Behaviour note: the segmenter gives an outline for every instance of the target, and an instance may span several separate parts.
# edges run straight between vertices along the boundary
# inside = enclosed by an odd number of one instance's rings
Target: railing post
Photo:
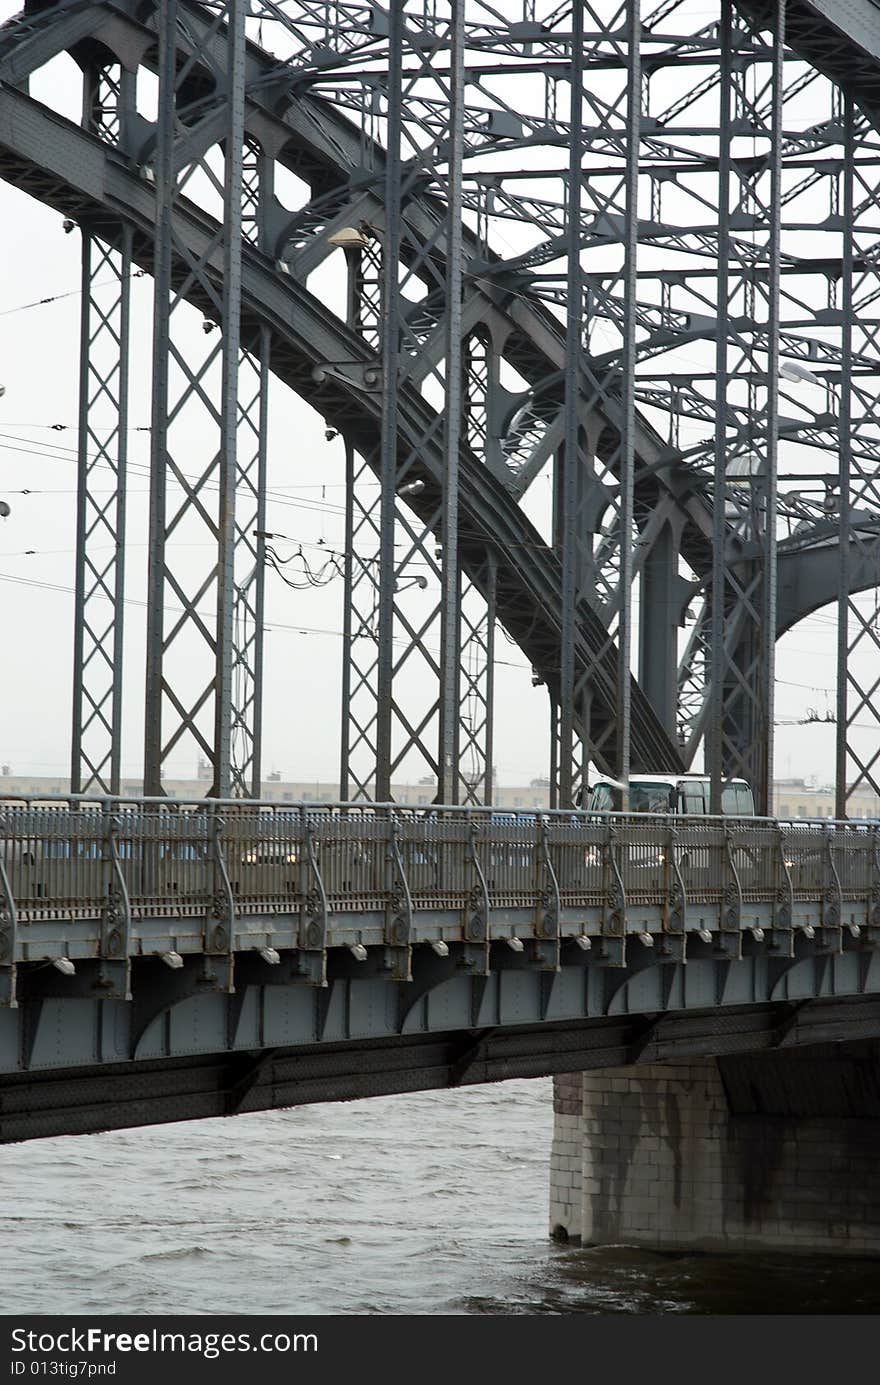
[[[824,946],[827,951],[842,952],[842,931],[841,924],[842,902],[842,893],[839,875],[834,857],[835,847],[836,823],[824,828],[824,887],[821,911],[821,923],[824,934]]]
[[[788,944],[787,955],[793,955],[794,942],[793,925],[793,886],[787,857],[784,828],[778,827],[776,831],[777,839],[775,857],[778,869],[777,882],[775,891],[772,918],[772,925],[775,933],[784,932],[788,934]]]
[[[17,1008],[16,987],[16,957],[18,922],[17,908],[6,869],[5,858],[5,818],[0,816],[0,1007]]]
[[[398,825],[393,810],[389,810],[386,858],[389,866],[388,893],[385,934],[387,958],[393,980],[411,981],[413,904],[409,885],[398,839]]]
[[[534,945],[534,956],[541,970],[560,971],[560,938],[561,898],[559,881],[551,858],[548,820],[545,815],[541,815],[539,826],[539,843],[542,867],[542,877],[535,926],[537,936]]]
[[[880,930],[880,827],[876,826],[872,829],[870,842],[871,862],[871,884],[868,903],[867,922],[870,930]],[[869,935],[871,942],[875,941],[877,937],[876,931],[872,931]]]
[[[227,866],[222,840],[225,822],[215,807],[211,807],[210,814],[211,853],[213,862],[213,886],[205,932],[205,952],[210,955],[223,956],[227,959],[228,969],[225,989],[230,993],[234,992],[234,941],[236,912],[234,897]]]
[[[603,850],[604,862],[605,902],[602,921],[603,951],[605,950],[605,939],[609,937],[624,940],[624,948],[619,964],[625,965],[625,944],[627,903],[625,886],[620,868],[619,845],[619,836],[613,825],[609,825],[607,839]]]
[[[734,858],[732,837],[729,829],[723,828],[723,837],[724,881],[722,899],[719,915],[719,927],[724,950],[731,956],[731,942],[733,947],[732,958],[739,959],[742,954],[742,908],[743,902],[741,882]]]
[[[666,853],[666,905],[664,911],[664,928],[666,932],[674,934],[684,934],[685,930],[687,909],[687,891],[675,849],[679,839],[675,826],[670,825]]]
[[[329,910],[326,892],[320,869],[318,846],[316,844],[314,831],[308,820],[307,811],[304,806],[300,811],[301,839],[300,899],[301,903],[299,947],[300,951],[299,972],[311,984],[322,987],[327,986],[327,929],[329,918]]]
[[[99,955],[101,960],[98,982],[104,998],[118,998],[131,1001],[130,954],[131,909],[127,886],[121,866],[118,841],[121,824],[111,801],[106,801],[103,808],[104,822],[103,858],[105,865],[105,879],[106,897],[101,918]]]
[[[489,975],[489,937],[490,903],[486,878],[477,847],[480,830],[468,810],[465,816],[467,836],[466,856],[471,861],[477,880],[468,894],[465,906],[462,932],[464,944],[463,949],[463,960],[472,975]]]

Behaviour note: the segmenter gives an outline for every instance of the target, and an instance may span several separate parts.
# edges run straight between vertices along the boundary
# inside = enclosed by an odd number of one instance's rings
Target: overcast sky
[[[3,602],[4,675],[0,692],[0,761],[19,774],[65,774],[69,769],[80,295],[80,233],[64,234],[59,215],[0,182],[0,384],[0,493],[13,512],[0,526],[0,590]],[[337,577],[321,590],[292,591],[271,571],[267,578],[267,609],[264,776],[275,768],[289,779],[334,781],[338,778],[342,581]],[[341,440],[325,441],[323,418],[279,385],[271,400],[268,529],[284,537],[276,546],[290,554],[301,544],[314,567],[324,560],[321,551],[342,549],[343,459]],[[123,748],[123,773],[136,778],[142,769],[144,616],[150,399],[150,278],[141,276],[132,283],[133,343],[127,581],[126,729]],[[823,783],[833,779],[834,726],[789,724],[811,713],[833,712],[836,612],[830,608],[801,623],[778,647],[776,775],[815,776]],[[498,637],[496,763],[500,783],[523,783],[547,773],[547,689],[532,687],[528,663],[516,647]],[[76,110],[77,86],[71,62],[61,57],[33,81],[32,95]],[[342,260],[338,250],[308,287],[341,310]],[[528,500],[528,511],[546,534],[551,480],[545,470]],[[197,755],[191,745],[172,757],[167,770],[172,777],[194,777]],[[191,314],[192,341],[200,337],[200,316]],[[0,21],[18,7],[0,0]],[[201,556],[193,545],[193,573]],[[874,595],[863,604],[874,612]],[[413,588],[414,611],[421,595]]]

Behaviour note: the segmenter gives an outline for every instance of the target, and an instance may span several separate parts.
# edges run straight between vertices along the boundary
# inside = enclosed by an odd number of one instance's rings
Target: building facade
[[[800,819],[810,820],[834,818],[834,787],[814,784],[802,779],[790,778],[774,781],[773,798],[775,815],[785,820]],[[338,785],[329,781],[285,780],[275,772],[262,782],[262,799],[274,803],[331,803],[339,801]],[[0,794],[27,797],[62,795],[69,793],[69,780],[63,776],[16,775],[10,766],[4,764],[0,769]],[[503,810],[532,810],[549,807],[549,780],[536,778],[523,786],[495,786],[493,806]],[[435,799],[437,785],[429,778],[413,782],[397,782],[392,787],[394,802],[428,807]],[[211,779],[201,772],[192,779],[169,780],[166,785],[166,796],[184,801],[204,797]],[[851,797],[849,817],[854,818],[880,818],[880,797],[865,789]],[[125,779],[122,785],[122,796],[137,797],[142,794],[142,782],[137,779]]]

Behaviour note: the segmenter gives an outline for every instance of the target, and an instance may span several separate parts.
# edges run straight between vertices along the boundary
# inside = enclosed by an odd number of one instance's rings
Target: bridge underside
[[[294,1107],[305,1104],[464,1086],[499,1081],[719,1055],[751,1054],[871,1036],[880,1028],[880,996],[730,1006],[722,1012],[709,1009],[528,1025],[507,1024],[346,1042],[254,1048],[94,1066],[55,1066],[42,1071],[0,1075],[0,1143]]]
[[[133,965],[131,1002],[94,999],[99,976],[80,964],[76,976],[82,997],[59,999],[65,979],[47,967],[21,975],[21,1005],[0,1012],[0,1142],[374,1095],[677,1058],[741,1053],[869,1036],[880,1026],[880,959],[861,948],[829,956],[820,937],[799,941],[795,956],[774,961],[755,943],[736,963],[713,955],[712,945],[689,939],[687,964],[645,960],[645,947],[630,939],[623,967],[584,962],[575,943],[564,946],[560,972],[540,972],[529,954],[512,954],[506,944],[494,944],[490,975],[469,977],[463,947],[453,947],[448,958],[425,955],[413,965],[413,981],[404,985],[383,979],[352,979],[353,966],[338,958],[325,989],[293,983],[283,975],[274,986],[241,984],[232,995],[219,988],[220,958],[171,972],[156,958]]]

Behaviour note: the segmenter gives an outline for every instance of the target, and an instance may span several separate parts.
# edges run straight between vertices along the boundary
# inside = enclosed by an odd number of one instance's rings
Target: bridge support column
[[[645,1065],[567,1075],[554,1079],[555,1130],[551,1164],[550,1229],[555,1238],[588,1245],[627,1244],[669,1249],[816,1251],[855,1255],[880,1254],[880,1042],[866,1041],[774,1054]]]

